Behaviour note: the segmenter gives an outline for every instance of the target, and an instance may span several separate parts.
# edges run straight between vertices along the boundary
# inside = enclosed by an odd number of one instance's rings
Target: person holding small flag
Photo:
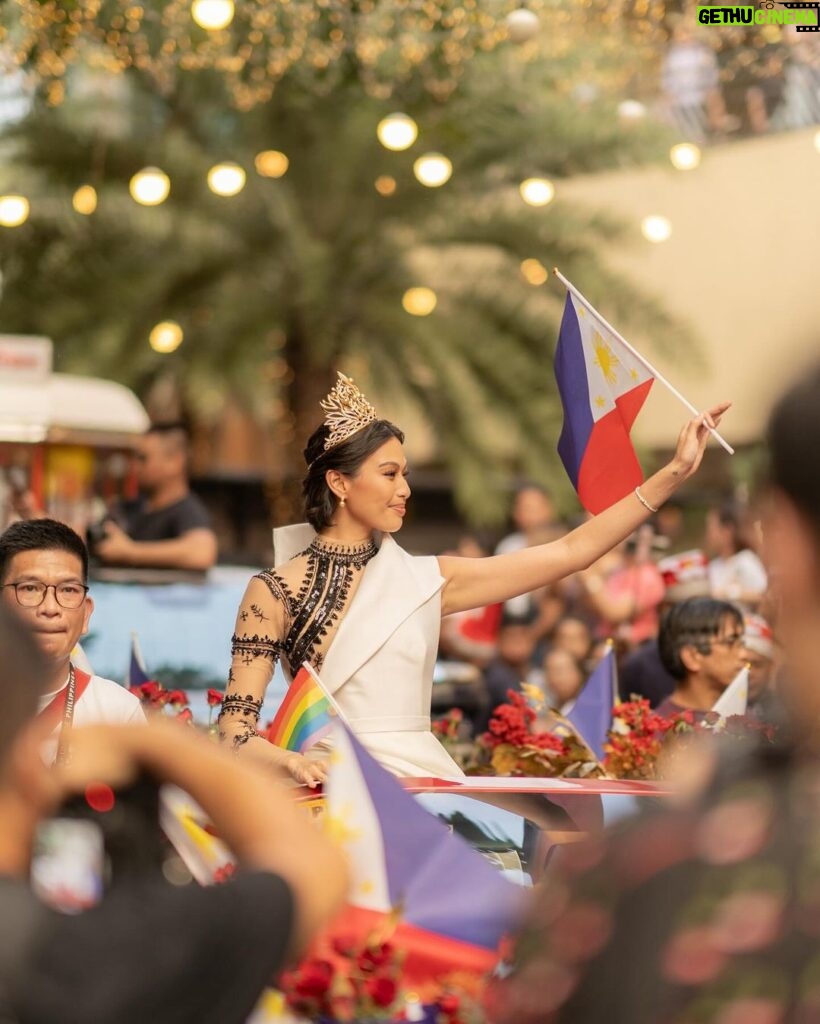
[[[303,495],[308,524],[274,531],[275,566],[252,577],[239,608],[233,637],[231,671],[220,718],[220,735],[243,756],[255,756],[304,784],[324,780],[326,768],[315,757],[324,744],[313,746],[309,756],[268,743],[259,733],[259,715],[265,691],[280,657],[291,676],[307,661],[317,672],[356,736],[376,760],[399,776],[455,777],[462,773],[430,730],[432,679],[442,615],[499,603],[546,586],[586,568],[629,535],[698,470],[709,434],[729,407],[726,402],[693,417],[682,427],[673,457],[666,466],[571,533],[551,542],[496,556],[480,558],[410,556],[392,539],[403,523],[411,493],[402,431],[379,416],[353,381],[342,374],[322,405],[327,418],[308,440]]]

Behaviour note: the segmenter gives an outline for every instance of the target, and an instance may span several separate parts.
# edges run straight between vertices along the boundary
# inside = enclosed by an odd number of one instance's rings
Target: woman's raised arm
[[[445,556],[439,558],[440,571],[445,580],[442,599],[442,615],[505,601],[518,595],[528,593],[588,567],[627,536],[649,517],[651,510],[633,493],[557,541],[506,554],[476,559]],[[640,492],[648,506],[658,508],[699,468],[709,435],[709,427],[716,427],[731,403],[723,403],[687,422],[680,432],[675,454],[670,462],[641,485]]]

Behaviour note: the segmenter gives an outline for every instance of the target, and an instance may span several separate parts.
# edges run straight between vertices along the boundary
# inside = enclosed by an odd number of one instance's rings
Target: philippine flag
[[[564,423],[558,446],[558,452],[583,505],[590,513],[597,514],[621,499],[643,481],[643,473],[630,439],[630,430],[650,390],[654,376],[589,308],[568,291],[554,361],[556,378],[564,412]]]

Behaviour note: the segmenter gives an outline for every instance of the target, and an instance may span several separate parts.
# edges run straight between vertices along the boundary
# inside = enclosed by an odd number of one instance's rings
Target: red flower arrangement
[[[665,717],[652,710],[646,699],[636,699],[616,704],[613,710],[613,727],[610,731],[605,746],[604,768],[609,775],[619,778],[653,779],[658,777],[661,753],[668,757],[673,751],[669,741],[679,742],[697,736],[712,733],[721,719],[717,713],[709,713],[698,722],[693,711],[688,710]],[[722,726],[721,735],[732,740],[746,740],[755,737],[771,742],[775,735],[775,727],[748,716],[729,716]]]
[[[524,694],[509,690],[507,703],[498,706],[491,717],[488,731],[477,741],[485,762],[478,767],[478,773],[485,773],[489,768],[495,775],[551,777],[582,776],[588,777],[601,774],[601,770],[591,753],[571,729],[563,726],[560,715],[549,713],[554,720],[554,729],[536,730],[537,713]]]
[[[193,723],[193,715],[188,706],[190,702],[187,693],[181,689],[168,690],[159,682],[155,680],[150,680],[137,686],[129,687],[129,692],[138,697],[143,704],[153,711],[161,711],[167,706],[174,710],[176,716],[185,722]]]
[[[290,1009],[314,1021],[331,1022],[373,1021],[416,1022],[420,1024],[467,1024],[485,1019],[479,1009],[485,983],[485,978],[471,973],[455,972],[442,979],[432,980],[411,993],[404,991],[402,984],[404,952],[382,934],[361,939],[352,935],[328,935],[314,947],[314,952],[294,969],[281,974],[278,984]]]

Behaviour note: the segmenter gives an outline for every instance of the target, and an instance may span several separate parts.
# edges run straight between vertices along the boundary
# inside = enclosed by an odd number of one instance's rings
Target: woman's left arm
[[[483,558],[439,557],[440,571],[445,580],[442,596],[442,615],[504,601],[535,590],[588,567],[627,536],[647,519],[650,512],[633,492],[592,519],[557,541],[502,555]],[[724,403],[686,423],[680,432],[675,454],[670,463],[641,484],[641,492],[648,505],[659,508],[700,466],[710,427],[717,426],[730,403]]]

